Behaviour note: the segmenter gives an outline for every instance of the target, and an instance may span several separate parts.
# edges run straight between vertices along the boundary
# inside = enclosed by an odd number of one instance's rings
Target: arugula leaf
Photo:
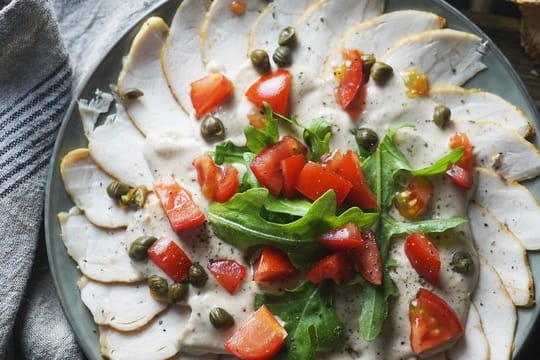
[[[265,209],[272,212],[278,213],[282,213],[301,217],[305,215],[311,206],[313,204],[307,200],[303,199],[285,199],[269,196],[264,204]]]
[[[253,188],[260,187],[259,183],[250,168],[250,165],[255,155],[254,153],[250,152],[248,148],[243,146],[237,146],[229,140],[225,142],[218,144],[212,154],[217,165],[221,165],[225,163],[237,163],[245,166],[246,170],[242,178],[242,183],[240,189],[242,192],[248,189]]]
[[[332,296],[333,284],[327,281],[317,285],[306,282],[291,290],[286,290],[282,295],[268,294],[257,294],[255,301],[255,307],[257,308],[265,304],[273,314],[277,315],[285,322],[284,326],[288,334],[287,339],[287,359],[296,360],[304,360],[315,359],[318,352],[330,349],[339,341],[344,331],[344,326],[333,307],[333,300]]]
[[[329,153],[330,149],[329,145],[330,139],[332,135],[332,125],[323,118],[315,118],[312,122],[308,128],[305,128],[303,136],[306,143],[310,150],[310,159],[314,161],[319,161],[321,157],[325,154]]]
[[[430,166],[420,169],[407,169],[414,175],[435,175],[444,173],[448,169],[449,165],[457,163],[463,157],[464,153],[464,147],[458,147],[447,154]]]
[[[249,150],[255,154],[259,152],[267,146],[276,143],[279,139],[279,134],[278,123],[274,116],[273,112],[270,106],[265,102],[264,106],[266,118],[265,129],[261,130],[256,128],[251,125],[244,127],[244,134],[246,138],[246,146]]]
[[[292,222],[284,224],[271,222],[261,216],[261,211],[270,196],[266,188],[256,188],[237,194],[226,203],[212,203],[209,208],[208,218],[216,235],[226,242],[241,249],[245,249],[253,246],[266,244],[275,246],[287,253],[292,263],[297,267],[304,268],[312,264],[314,260],[321,256],[321,248],[314,240],[317,235],[327,230],[336,228],[348,222],[354,222],[361,228],[367,228],[374,224],[379,215],[370,213],[364,213],[358,208],[352,207],[337,217],[334,191],[328,191],[313,203],[302,217]]]

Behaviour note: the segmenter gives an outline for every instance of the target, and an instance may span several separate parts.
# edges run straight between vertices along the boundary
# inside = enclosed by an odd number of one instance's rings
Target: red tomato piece
[[[298,195],[298,191],[296,189],[296,183],[299,175],[306,162],[305,156],[302,154],[297,154],[299,155],[294,155],[281,161],[281,167],[283,179],[283,183],[282,194],[285,198],[290,199],[295,197]]]
[[[396,208],[402,216],[409,220],[414,220],[424,213],[428,206],[430,200],[433,194],[433,186],[427,177],[421,176],[416,176],[410,181],[405,190],[394,197],[394,204]]]
[[[227,164],[223,169],[215,164],[214,160],[207,154],[203,154],[193,161],[193,164],[197,171],[198,178],[198,182],[201,187],[202,193],[207,199],[221,202],[225,202],[236,193],[239,185],[238,172],[232,165]]]
[[[286,135],[280,141],[267,147],[257,154],[251,162],[250,167],[260,184],[268,189],[272,195],[277,196],[280,194],[283,187],[282,160],[286,159],[292,156],[301,154],[305,155],[307,151],[306,147],[293,137]]]
[[[327,169],[318,163],[308,162],[304,167],[300,173],[297,180],[296,189],[307,198],[313,201],[315,200],[329,190],[335,190],[337,207],[342,203],[349,193],[352,187],[350,182],[334,172]]]
[[[224,259],[216,259],[218,260],[213,260],[208,264],[207,268],[212,274],[215,278],[218,283],[231,294],[233,294],[237,291],[247,274],[247,270],[245,266],[239,263],[234,260]]]
[[[409,310],[409,316],[411,332],[410,338],[413,351],[418,354],[440,347],[452,341],[462,335],[464,330],[462,325],[456,313],[443,299],[426,289],[421,288],[417,294],[415,299],[410,303]]]
[[[334,250],[339,250],[350,249],[362,246],[364,242],[362,238],[360,230],[356,224],[351,222],[344,225],[336,229],[325,232],[317,237],[316,239],[318,243],[327,248]]]
[[[417,232],[415,233],[411,233],[406,239],[404,245],[405,253],[412,266],[417,272],[421,276],[434,285],[438,284],[439,275],[441,264],[439,252],[438,250],[428,237],[422,233]]]
[[[287,69],[279,69],[277,70],[263,75],[249,87],[245,94],[248,99],[257,106],[262,107],[264,102],[267,102],[271,107],[274,112],[288,117],[289,99],[289,95],[292,82],[292,75]]]
[[[353,185],[348,195],[348,200],[354,205],[358,206],[363,209],[375,209],[377,206],[377,201],[365,180],[360,161],[356,153],[349,149],[344,156],[336,171],[340,176],[349,181]]]
[[[291,276],[297,273],[297,269],[292,265],[287,256],[287,255],[280,250],[270,246],[264,246],[260,256],[255,263],[254,270],[253,280],[259,282],[269,282],[274,281]]]
[[[360,232],[364,243],[362,246],[346,251],[352,264],[354,269],[366,280],[372,284],[377,285],[381,285],[382,281],[382,263],[379,248],[375,237],[375,233],[371,230],[365,230]]]
[[[363,64],[361,52],[355,49],[342,49],[342,55],[344,63],[344,71],[343,78],[340,82],[336,92],[336,100],[339,106],[343,109],[347,109],[357,94],[362,84],[363,76]]]
[[[242,15],[246,12],[247,6],[245,2],[245,0],[233,0],[229,5],[229,11],[238,16]]]
[[[270,359],[277,354],[283,345],[287,336],[287,332],[264,304],[246,320],[225,343],[225,349],[238,358],[244,360],[265,360]]]
[[[206,219],[204,214],[200,209],[193,201],[190,193],[185,189],[173,178],[168,177],[157,181],[154,185],[154,192],[160,201],[161,205],[165,212],[174,231],[178,232],[196,227],[202,224]]]
[[[323,166],[329,170],[336,172],[340,165],[342,160],[343,160],[343,156],[341,150],[339,149],[335,149],[335,150],[329,153],[322,156],[320,160],[320,162]]]
[[[181,248],[172,240],[165,238],[160,238],[152,244],[148,250],[148,256],[151,261],[168,275],[172,279],[176,282],[180,283],[188,276],[189,269],[192,264],[191,260]]]
[[[327,279],[332,279],[337,284],[341,283],[344,280],[349,280],[351,273],[351,269],[345,254],[341,252],[336,252],[336,253],[329,255],[315,263],[306,275],[306,279],[314,284],[318,284]]]
[[[456,164],[451,165],[446,172],[447,176],[454,182],[454,184],[466,190],[470,189],[473,184],[473,174],[475,162],[472,146],[469,141],[468,136],[464,133],[455,133],[449,141],[449,146],[451,149],[455,149],[459,147],[464,147],[464,154],[461,160]]]
[[[193,107],[195,109],[197,117],[201,117],[214,109],[225,101],[233,92],[233,86],[229,79],[224,75],[220,73],[213,73],[191,83],[190,88],[190,96]]]

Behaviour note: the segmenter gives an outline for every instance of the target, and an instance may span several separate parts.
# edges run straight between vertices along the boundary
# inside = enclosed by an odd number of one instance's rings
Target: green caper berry
[[[367,128],[357,128],[352,131],[355,137],[355,139],[359,147],[369,153],[371,153],[377,148],[379,140],[377,133],[371,129]]]
[[[375,56],[372,54],[362,54],[363,70],[363,81],[364,83],[368,81],[369,80],[369,76],[368,75],[373,65],[375,64],[376,60]]]
[[[128,251],[130,258],[136,261],[140,261],[146,259],[148,255],[147,251],[152,244],[158,239],[152,236],[140,236],[132,242]]]
[[[143,185],[131,189],[127,194],[121,196],[120,203],[122,206],[129,207],[136,210],[143,207],[147,197],[148,193],[148,189]]]
[[[271,68],[269,57],[268,53],[264,50],[260,49],[255,49],[257,50],[253,50],[250,54],[250,59],[252,63],[253,66],[259,71],[263,73],[269,72]]]
[[[433,120],[438,127],[442,129],[447,125],[450,120],[451,114],[451,110],[446,106],[442,104],[438,104],[434,109],[433,116]]]
[[[121,99],[124,100],[134,100],[144,95],[144,94],[141,90],[134,88],[130,89],[126,89],[120,96]]]
[[[199,263],[195,263],[190,266],[188,273],[188,277],[187,277],[190,284],[195,287],[201,287],[205,285],[208,279],[208,276],[206,272],[202,266]]]
[[[174,283],[169,286],[168,291],[168,302],[173,304],[181,301],[185,299],[187,295],[188,291],[188,284],[184,283]]]
[[[290,26],[288,26],[281,31],[278,38],[278,44],[281,46],[292,46],[296,41],[296,31],[294,27]]]
[[[217,140],[225,138],[225,130],[224,126],[222,122],[219,118],[212,116],[206,116],[201,123],[200,132],[202,137],[207,141]]]
[[[232,316],[224,309],[219,307],[215,307],[210,311],[209,315],[209,319],[213,326],[217,329],[226,329],[234,325],[234,320]]]
[[[272,58],[275,63],[278,67],[286,67],[292,64],[292,56],[290,48],[286,46],[279,46],[275,51]]]
[[[377,85],[383,85],[389,80],[393,73],[393,68],[389,65],[385,63],[376,61],[372,66],[370,70],[370,72],[371,78],[375,81]]]
[[[131,189],[132,188],[128,185],[119,181],[116,180],[112,182],[107,186],[107,192],[108,196],[114,199],[119,200],[122,196],[127,194]]]
[[[471,255],[467,252],[457,251],[453,253],[451,261],[452,270],[458,273],[464,274],[470,271],[470,270],[473,265],[473,260]]]
[[[168,285],[167,280],[157,275],[153,275],[148,278],[147,283],[151,294],[153,298],[159,301],[168,301]]]

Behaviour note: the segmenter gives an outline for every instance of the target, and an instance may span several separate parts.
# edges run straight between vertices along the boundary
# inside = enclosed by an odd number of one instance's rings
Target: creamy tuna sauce
[[[359,334],[358,323],[360,292],[354,287],[341,289],[335,297],[336,308],[346,327],[344,341],[328,354],[320,354],[324,358],[346,358],[393,359],[414,357],[410,347],[409,304],[420,287],[433,288],[427,281],[423,280],[411,266],[403,251],[403,238],[398,238],[392,243],[390,255],[400,263],[390,274],[399,289],[399,296],[391,301],[389,315],[382,333],[374,342],[365,342]],[[332,149],[354,149],[356,144],[350,130],[358,124],[375,129],[381,138],[392,124],[386,122],[384,114],[351,120],[349,115],[336,107],[334,95],[335,79],[323,79],[311,69],[295,65],[290,69],[294,76],[291,96],[292,112],[306,126],[313,118],[323,117],[333,124]],[[187,304],[191,309],[191,316],[182,334],[181,345],[184,352],[199,354],[223,352],[223,343],[232,332],[215,331],[205,316],[217,303],[233,315],[238,325],[252,312],[254,295],[263,291],[249,276],[235,295],[228,294],[211,276],[207,285],[190,293]],[[190,191],[196,203],[206,212],[209,204],[201,193],[192,160],[216,146],[202,140],[199,134],[179,134],[167,133],[151,134],[145,139],[144,156],[154,177],[172,176]],[[451,255],[458,249],[476,255],[469,225],[464,225],[433,238],[440,252],[441,262],[440,283],[436,290],[456,312],[464,324],[470,303],[469,297],[477,282],[477,271],[463,275],[450,270]],[[429,165],[448,152],[447,144],[451,131],[438,131],[433,123],[426,123],[425,118],[406,118],[417,128],[400,130],[395,139],[413,166],[418,168]],[[231,81],[236,84],[237,94],[216,112],[226,126],[227,138],[243,145],[243,129],[249,112],[257,111],[241,94],[244,88],[260,76],[248,61]],[[180,244],[193,260],[206,264],[214,258],[230,258],[249,266],[245,261],[245,254],[212,235],[209,226],[179,234]],[[445,175],[431,178],[435,186],[434,195],[425,218],[439,218],[466,217],[470,194],[452,185]],[[135,216],[135,220],[128,227],[132,239],[144,234],[156,236],[176,237],[157,201],[151,197],[149,204]],[[400,75],[395,75],[387,85],[379,88],[368,84],[369,106],[376,106],[386,113],[398,113],[410,101],[405,94],[406,90]],[[301,134],[289,126],[281,126],[280,135],[289,133],[301,139]],[[145,272],[151,274],[160,273],[159,269],[153,266]],[[212,69],[220,68],[213,62]],[[399,213],[395,212],[394,217],[399,218]]]

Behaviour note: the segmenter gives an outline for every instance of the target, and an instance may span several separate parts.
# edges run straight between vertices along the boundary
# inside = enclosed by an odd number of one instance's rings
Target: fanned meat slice
[[[201,38],[201,51],[203,62],[230,76],[237,72],[238,68],[248,59],[248,32],[255,20],[265,8],[268,3],[263,0],[255,0],[245,1],[246,8],[244,14],[237,14],[229,9],[231,2],[230,0],[214,0],[208,12],[200,34]]]
[[[479,167],[477,179],[477,188],[474,198],[475,202],[485,208],[510,230],[522,243],[527,250],[535,250],[540,249],[540,235],[537,230],[538,219],[540,219],[540,206],[535,198],[526,187],[515,182],[502,180],[494,171]]]
[[[347,29],[357,23],[369,20],[379,15],[384,11],[385,1],[379,0],[320,0],[307,9],[301,17],[296,26],[297,31],[298,43],[293,54],[293,62],[311,66],[316,71],[321,71],[324,61],[328,54],[327,49],[332,47]]]
[[[83,302],[91,312],[95,322],[99,325],[107,325],[119,331],[132,331],[143,327],[158,314],[168,307],[165,303],[154,300],[150,294],[147,283],[121,284],[117,283],[113,284],[106,284],[90,280],[83,276],[78,280],[78,286],[81,292],[81,297]]]
[[[530,306],[533,302],[533,281],[525,249],[519,240],[485,209],[473,202],[469,206],[468,214],[471,222],[471,226],[479,254],[490,263],[500,276],[501,280],[512,300],[516,306]]]
[[[122,96],[134,89],[142,91],[143,95],[134,99],[124,99],[123,103],[131,119],[142,133],[176,131],[187,137],[191,136],[194,131],[189,118],[175,100],[170,91],[161,66],[161,53],[170,29],[160,17],[150,17],[142,26],[133,41],[128,55],[124,58],[123,67],[118,79],[118,93]]]
[[[195,81],[205,75],[206,71],[201,57],[199,35],[200,29],[204,21],[208,2],[199,0],[185,0],[180,5],[172,21],[167,39],[162,51],[161,60],[166,79],[175,98],[184,110],[190,114],[194,114],[194,112],[189,95],[191,82]]]
[[[180,335],[190,314],[189,308],[184,306],[173,306],[158,316],[150,323],[142,329],[130,332],[120,332],[106,326],[100,326],[100,342],[102,355],[115,360],[138,360],[165,359],[173,357],[180,351],[181,347],[179,341]]]
[[[510,358],[513,350],[514,335],[517,322],[517,315],[515,307],[512,301],[502,283],[498,274],[486,260],[480,257],[480,276],[477,288],[472,299],[475,306],[478,311],[490,349],[490,360],[506,360]]]
[[[430,88],[430,96],[435,102],[443,104],[451,109],[453,118],[465,121],[486,121],[499,123],[512,129],[519,134],[524,137],[532,135],[533,129],[529,121],[521,110],[512,104],[495,94],[477,89],[467,89],[456,86],[441,86]]]
[[[113,228],[126,227],[131,218],[132,213],[128,210],[117,205],[113,199],[108,196],[106,188],[114,179],[100,169],[91,157],[87,148],[76,149],[71,151],[63,157],[60,166],[60,170],[65,188],[70,195],[76,206],[84,212],[89,221],[98,226],[109,228]]]
[[[248,46],[248,53],[256,49],[265,49],[270,55],[278,45],[278,37],[282,29],[289,26],[294,26],[303,12],[310,6],[320,0],[275,0],[269,3],[269,4],[255,21],[249,33]]]
[[[145,274],[138,270],[134,267],[126,249],[127,234],[125,230],[107,230],[97,227],[88,221],[86,217],[78,209],[74,208],[68,213],[63,212],[58,215],[61,228],[61,236],[69,254],[77,264],[81,272],[86,276],[97,281],[106,282],[121,282],[126,283],[140,281],[146,278]]]
[[[134,125],[129,118],[125,110],[122,106],[117,104],[116,109],[116,114],[111,116],[101,125],[95,128],[89,135],[89,143],[88,147],[91,155],[95,162],[106,172],[120,181],[132,186],[145,185],[148,189],[152,189],[152,175],[143,157],[142,148],[144,141],[144,137]]]
[[[490,360],[490,346],[485,334],[479,313],[475,305],[471,304],[469,311],[465,328],[465,332],[463,336],[446,354],[446,359],[451,360],[468,360],[472,359],[479,360]]]
[[[423,11],[411,10],[403,10],[384,14],[370,20],[355,25],[347,30],[337,45],[333,47],[332,51],[325,61],[325,74],[328,76],[333,73],[333,68],[342,62],[341,52],[343,48],[352,49],[358,49],[364,54],[372,54],[377,58],[381,56],[390,49],[393,44],[403,38],[411,35],[420,33],[429,30],[442,28],[445,24],[445,19],[433,13]]]
[[[395,74],[399,76],[401,71],[411,69],[428,75],[429,83],[431,87],[442,85],[461,85],[487,67],[481,61],[485,47],[480,37],[469,33],[448,29],[440,29],[427,31],[416,35],[412,35],[401,40],[394,44],[391,49],[382,56],[381,61],[385,62],[392,66]]]

